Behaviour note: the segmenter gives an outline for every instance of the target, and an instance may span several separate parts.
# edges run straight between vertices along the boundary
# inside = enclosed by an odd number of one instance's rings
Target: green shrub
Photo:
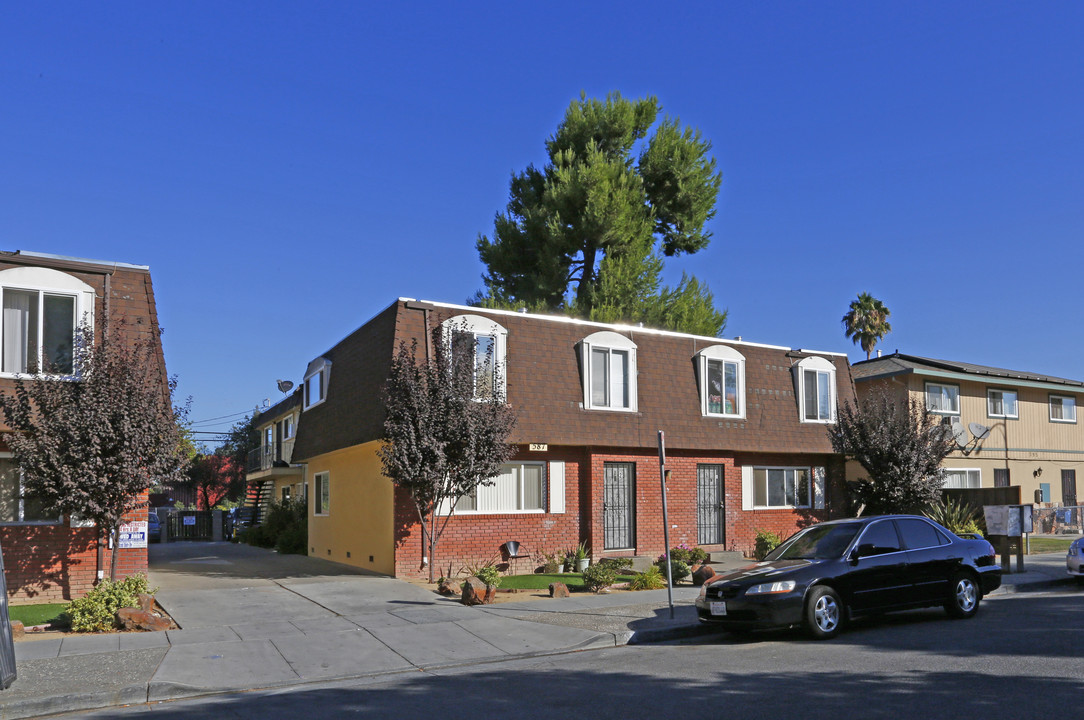
[[[491,563],[487,563],[483,565],[473,566],[467,566],[465,569],[467,575],[477,577],[484,583],[495,587],[499,587],[502,576],[496,566]]]
[[[671,569],[671,578],[674,584],[676,584],[690,575],[691,571],[689,566],[685,561],[679,560],[671,559],[670,565]],[[659,570],[661,576],[665,578],[666,574],[665,570],[666,566],[665,555],[654,564]]]
[[[236,536],[239,541],[261,548],[274,549],[283,554],[306,554],[308,546],[307,517],[307,502],[302,498],[270,503],[263,523],[236,531]]]
[[[768,530],[758,530],[755,539],[754,557],[758,560],[763,560],[765,556],[777,547],[783,541],[779,534]]]
[[[666,581],[660,570],[657,566],[652,566],[642,573],[638,575],[630,582],[629,586],[631,590],[652,590],[661,589],[666,587]]]
[[[616,580],[617,576],[617,570],[602,563],[597,563],[587,568],[583,574],[583,578],[584,586],[592,592],[597,593],[613,584]]]
[[[973,506],[959,502],[949,497],[946,501],[936,503],[930,506],[925,513],[926,517],[930,518],[955,534],[972,533],[984,534],[984,519]]]
[[[633,562],[632,558],[605,558],[599,560],[595,565],[600,565],[618,572],[632,567]]]
[[[71,602],[64,614],[74,632],[102,632],[118,627],[116,611],[125,607],[138,607],[138,595],[142,593],[154,594],[148,587],[147,577],[142,574],[137,574],[120,581],[103,580],[82,598]]]
[[[689,561],[690,565],[695,564],[702,564],[708,561],[710,557],[710,554],[702,548],[698,547],[690,548],[690,557]]]

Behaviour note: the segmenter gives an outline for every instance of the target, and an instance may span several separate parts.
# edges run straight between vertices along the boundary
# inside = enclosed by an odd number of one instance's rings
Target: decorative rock
[[[708,565],[701,565],[692,575],[692,581],[695,586],[701,586],[716,575],[712,567]]]
[[[20,621],[10,621],[10,625],[12,633],[12,640],[19,640],[23,638],[25,634],[24,624]]]
[[[460,593],[460,588],[461,584],[454,579],[442,578],[438,585],[437,592],[442,595],[447,596],[454,596]]]
[[[154,596],[144,593],[142,593],[137,596],[139,609],[149,613],[154,612],[154,606],[155,600]]]
[[[126,630],[162,631],[170,629],[170,622],[167,618],[136,608],[122,608],[117,611],[117,616],[122,626]]]
[[[558,581],[549,584],[549,594],[551,598],[567,598],[570,594],[566,584]]]
[[[461,602],[466,605],[491,604],[495,598],[496,592],[496,587],[487,585],[477,577],[472,576],[467,579],[463,586]]]

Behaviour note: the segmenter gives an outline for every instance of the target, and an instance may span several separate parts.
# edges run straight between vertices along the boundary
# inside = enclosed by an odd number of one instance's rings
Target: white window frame
[[[811,356],[803,359],[796,364],[799,412],[801,423],[831,424],[836,422],[838,396],[837,395],[836,370],[835,365],[825,358],[817,356]],[[818,413],[816,418],[807,418],[805,385],[807,372],[815,373],[817,380]],[[826,376],[829,396],[828,401],[829,417],[822,417],[819,412],[820,386],[820,378]]]
[[[471,314],[464,314],[451,317],[441,323],[442,329],[441,333],[443,341],[451,346],[453,332],[463,332],[472,334],[476,342],[479,337],[490,337],[494,340],[493,360],[494,366],[493,370],[498,378],[494,388],[502,399],[507,397],[506,367],[507,345],[508,330],[492,319],[483,316]],[[475,385],[477,388],[477,362],[475,368]],[[484,400],[489,398],[475,396],[477,400]]]
[[[716,345],[705,348],[697,353],[697,364],[702,415],[708,417],[717,417],[741,419],[746,418],[745,377],[745,356],[730,346]],[[723,412],[710,412],[709,365],[714,362],[722,363],[723,369],[723,382],[725,386],[725,371],[728,364],[735,366],[736,386],[736,413],[725,413],[725,387],[721,388]]]
[[[314,473],[313,515],[319,517],[325,517],[329,515],[330,503],[330,472],[324,471]]]
[[[18,486],[17,490],[19,497],[18,501],[17,514],[19,519],[10,521],[0,520],[0,527],[7,526],[31,526],[58,525],[63,523],[63,516],[59,514],[54,518],[41,519],[37,520],[26,520],[22,519],[25,513],[24,501],[22,497],[23,491],[23,472],[12,462],[11,466],[14,473],[18,474]],[[9,452],[0,452],[0,459],[5,460],[12,461],[14,455]]]
[[[590,410],[602,410],[614,412],[638,412],[636,344],[627,337],[611,331],[601,331],[585,337],[581,342],[581,366],[583,390],[583,408]],[[609,400],[604,404],[593,403],[592,383],[594,356],[594,351],[605,351],[607,358],[606,375],[609,379],[610,359],[615,352],[627,354],[627,373],[625,386],[629,400],[628,406],[615,406]],[[607,378],[606,394],[609,399],[612,383]]]
[[[44,335],[45,316],[43,305],[45,295],[50,295],[70,297],[74,299],[73,350],[74,355],[77,336],[82,327],[92,328],[96,293],[92,287],[73,276],[55,269],[36,267],[18,267],[0,271],[0,302],[5,290],[36,292],[38,300],[37,325],[37,367],[42,368],[41,347]],[[21,373],[5,371],[0,360],[0,377],[12,378],[31,373],[27,372]],[[0,339],[3,339],[3,313],[0,309]],[[53,374],[45,377],[71,377],[71,375]],[[2,340],[0,340],[0,353],[2,353]]]
[[[823,489],[814,488],[814,468],[805,466],[752,466],[751,479],[749,490],[750,494],[749,502],[752,509],[762,510],[813,509],[815,498],[823,495]],[[756,475],[758,471],[764,471],[765,491],[765,500],[770,495],[767,483],[770,478],[769,472],[780,471],[794,473],[801,471],[806,472],[806,504],[761,505],[756,503],[756,487],[757,479]],[[795,486],[797,489],[797,482],[795,478]]]
[[[955,384],[943,383],[926,382],[924,388],[924,396],[926,407],[930,412],[941,415],[945,415],[960,416],[960,386]],[[955,388],[955,409],[946,410],[942,409],[936,409],[931,406],[931,388],[938,388],[938,397],[945,398],[944,388]]]
[[[322,357],[310,362],[303,380],[303,409],[307,410],[319,405],[326,401],[332,362]],[[314,403],[311,399],[310,382],[313,378],[317,378],[315,385],[320,391],[320,397]]]
[[[516,489],[517,507],[501,507],[496,503],[501,493],[496,483],[500,482],[499,477],[493,478],[494,484],[477,486],[473,492],[463,497],[456,503],[455,515],[511,515],[542,514],[546,512],[548,491],[548,475],[546,463],[535,461],[514,461],[502,464],[502,476],[508,468],[518,468],[520,472],[516,473],[518,485]],[[539,508],[526,508],[522,507],[525,494],[523,490],[524,474],[521,470],[525,467],[537,467],[540,471]],[[443,504],[438,514],[448,515],[448,505]],[[469,497],[474,508],[466,509],[464,501]]]
[[[1048,402],[1049,418],[1050,422],[1070,424],[1075,424],[1077,420],[1076,407],[1076,397],[1071,395],[1050,394]],[[1066,407],[1064,403],[1066,400],[1070,402],[1071,418],[1064,417],[1060,418],[1054,418],[1054,399],[1061,401],[1062,414],[1064,415]]]
[[[296,425],[294,415],[291,414],[282,419],[283,427],[283,441],[294,437]]]
[[[1019,419],[1019,395],[1016,390],[996,388],[987,388],[987,407],[988,417],[994,418]],[[993,395],[996,393],[1001,395],[1002,413],[994,413],[994,400]],[[1008,393],[1013,396],[1013,403],[1014,411],[1011,415],[1008,411],[1005,397]]]
[[[982,474],[980,468],[967,468],[948,467],[944,468],[945,477],[942,488],[956,489],[960,486],[954,486],[951,488],[947,485],[949,473],[964,473],[965,485],[961,486],[965,489],[976,488],[982,488]],[[968,484],[973,473],[977,484]]]

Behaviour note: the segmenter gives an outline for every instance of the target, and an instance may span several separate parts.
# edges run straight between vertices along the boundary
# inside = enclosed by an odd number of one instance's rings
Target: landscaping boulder
[[[692,581],[695,586],[701,586],[710,579],[715,576],[715,572],[711,566],[707,565],[701,565],[692,575]]]
[[[14,620],[10,621],[10,625],[12,633],[12,640],[19,640],[23,638],[25,634],[24,624],[20,621]]]
[[[154,608],[155,598],[151,594],[141,593],[137,595],[139,609],[149,613],[154,612]]]
[[[437,592],[442,595],[451,597],[459,594],[461,583],[454,579],[442,578],[438,585]]]
[[[136,608],[121,608],[117,613],[117,617],[124,630],[160,631],[169,630],[170,622],[167,618]]]
[[[551,598],[568,598],[570,593],[567,586],[565,583],[557,581],[549,584],[549,594]]]
[[[471,576],[464,582],[462,593],[461,602],[466,605],[470,605],[491,604],[496,596],[496,587],[485,584],[482,580],[477,577]]]

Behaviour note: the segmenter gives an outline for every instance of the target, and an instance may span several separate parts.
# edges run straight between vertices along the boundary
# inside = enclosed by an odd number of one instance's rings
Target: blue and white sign
[[[119,529],[119,549],[147,548],[147,537],[148,521],[138,521],[132,523],[122,524]]]

